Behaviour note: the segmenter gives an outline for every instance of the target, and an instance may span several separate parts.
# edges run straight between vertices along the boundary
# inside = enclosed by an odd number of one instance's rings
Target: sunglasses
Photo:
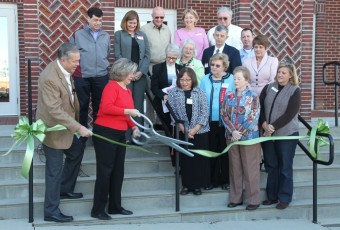
[[[169,60],[176,60],[178,58],[176,57],[165,57]]]
[[[225,21],[229,19],[226,17],[221,17],[217,19],[221,21],[224,20]]]
[[[156,16],[155,19],[164,19],[164,16]]]
[[[216,64],[211,64],[212,67],[220,68],[221,66],[222,65]]]

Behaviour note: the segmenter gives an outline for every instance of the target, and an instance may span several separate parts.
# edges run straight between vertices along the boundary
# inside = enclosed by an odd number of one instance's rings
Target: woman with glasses
[[[180,55],[180,49],[177,45],[173,44],[169,44],[166,48],[165,52],[166,54],[166,61],[162,63],[154,65],[152,70],[151,85],[151,90],[154,95],[155,96],[153,100],[155,108],[157,112],[158,116],[160,116],[162,120],[168,128],[171,133],[172,130],[170,114],[165,108],[166,108],[165,102],[166,103],[168,99],[168,93],[171,88],[176,87],[176,82],[177,76],[182,66],[177,64],[176,61]],[[171,155],[172,163],[173,167],[175,165],[175,161],[174,155]]]
[[[220,110],[220,105],[224,98],[226,92],[234,89],[234,84],[233,75],[226,72],[229,65],[229,59],[227,55],[223,53],[217,53],[211,57],[209,62],[211,73],[204,76],[200,84],[200,88],[206,93],[208,99],[209,111],[209,124],[210,128],[209,137],[209,150],[216,152],[221,152],[226,148],[225,129],[221,121]],[[211,158],[210,161],[211,178],[210,185],[204,188],[206,190],[210,190],[216,187],[221,186],[223,190],[227,190],[229,187],[229,170],[228,155],[224,154],[216,158]]]
[[[199,17],[196,11],[192,9],[185,9],[182,14],[182,20],[185,26],[186,27],[176,30],[174,37],[174,43],[178,45],[179,46],[183,46],[183,44],[185,40],[189,39],[193,40],[197,51],[195,54],[195,58],[199,60],[203,59],[202,58],[203,52],[207,47],[208,49],[209,45],[207,37],[204,28],[199,27],[195,27],[199,19]]]
[[[204,67],[201,61],[195,58],[197,52],[194,40],[188,39],[183,42],[183,44],[181,48],[181,55],[180,59],[177,59],[176,63],[184,67],[189,67],[193,69],[194,71],[199,85],[201,80],[204,75]]]
[[[132,93],[135,106],[141,113],[144,113],[144,93],[146,89],[147,83],[146,77],[148,73],[149,69],[150,57],[150,52],[148,40],[146,35],[140,29],[140,24],[139,17],[136,11],[130,9],[124,16],[121,22],[121,26],[122,30],[115,32],[114,41],[114,45],[115,59],[126,58],[135,62],[138,66],[137,70],[133,77],[131,82],[128,86]],[[142,123],[142,119],[143,118],[140,117],[136,118],[136,122]]]
[[[176,82],[176,87],[170,90],[168,96],[169,103],[174,112],[175,117],[180,120],[184,121],[184,124],[179,124],[180,138],[184,140],[185,135],[188,135],[188,141],[194,144],[189,148],[198,149],[207,149],[209,142],[208,138],[209,126],[209,118],[207,97],[203,91],[199,88],[197,88],[197,81],[195,73],[191,68],[185,67],[179,72]],[[180,154],[179,162],[180,161],[182,185],[181,195],[185,195],[192,191],[194,195],[202,195],[201,188],[205,187],[209,185],[210,175],[209,159],[200,155],[196,155],[193,157],[189,157],[183,154]],[[184,134],[184,130],[186,130],[186,134]]]
[[[262,128],[263,136],[299,136],[298,114],[301,102],[301,92],[295,66],[291,63],[281,62],[278,67],[276,76],[274,82],[269,84],[264,87],[260,95],[261,111],[259,122]],[[268,174],[266,188],[267,200],[263,201],[262,205],[268,205],[277,204],[276,209],[283,209],[287,208],[292,200],[293,190],[293,160],[298,140],[278,140],[276,141],[268,141],[262,143],[262,147],[265,161],[265,167]]]

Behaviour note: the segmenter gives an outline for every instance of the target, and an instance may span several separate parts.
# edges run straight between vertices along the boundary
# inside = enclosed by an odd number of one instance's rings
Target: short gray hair
[[[172,53],[170,54],[175,54],[179,56],[181,55],[181,51],[178,45],[171,43],[172,44],[168,44],[166,48],[165,53],[166,55]]]
[[[191,44],[193,47],[194,51],[193,58],[195,58],[197,54],[197,51],[195,43],[192,39],[188,39],[184,40],[184,41],[181,47],[181,55],[183,55],[184,48],[187,44]]]
[[[109,74],[110,74],[110,77],[109,77],[111,80],[120,81],[124,80],[128,75],[133,74],[136,72],[138,67],[137,64],[130,60],[126,58],[120,58],[114,62]]]
[[[228,36],[229,29],[228,31],[228,28],[226,26],[222,25],[218,25],[217,27],[216,25],[215,32],[218,32],[225,31]]]
[[[74,44],[67,42],[66,42],[62,44],[59,48],[57,52],[58,54],[58,59],[60,60],[62,58],[68,59],[70,58],[70,54],[73,53],[79,53],[79,48]]]
[[[232,12],[231,8],[227,7],[220,7],[217,11],[217,15],[221,13],[227,12],[231,17],[233,14],[233,10]]]
[[[230,63],[229,58],[229,56],[227,54],[223,53],[218,53],[214,54],[210,59],[209,62],[209,66],[211,66],[212,61],[221,60],[224,68],[224,70],[225,72],[228,68]]]

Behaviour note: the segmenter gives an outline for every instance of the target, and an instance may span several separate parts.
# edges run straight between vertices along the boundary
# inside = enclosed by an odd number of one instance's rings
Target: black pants
[[[93,137],[93,142],[96,154],[96,173],[97,171],[94,193],[93,207],[91,213],[95,215],[105,212],[105,207],[108,201],[108,212],[118,212],[122,210],[121,201],[121,193],[124,175],[124,167],[126,147],[114,144],[98,138]],[[117,130],[101,126],[95,124],[93,128],[93,132],[102,136],[122,143],[126,143],[125,131]]]
[[[215,158],[210,158],[211,180],[211,185],[218,186],[226,183],[229,184],[229,160],[228,155],[227,153]],[[223,126],[219,126],[219,122],[217,121],[212,121],[211,123],[210,121],[209,143],[209,150],[216,152],[221,152],[226,148],[225,129]]]
[[[90,99],[91,95],[92,108],[93,112],[93,122],[95,121],[98,112],[101,99],[102,92],[104,88],[108,82],[108,75],[104,75],[106,76],[96,77],[85,78],[79,77],[74,77],[74,82],[80,108],[79,121],[83,126],[88,127],[88,114]]]

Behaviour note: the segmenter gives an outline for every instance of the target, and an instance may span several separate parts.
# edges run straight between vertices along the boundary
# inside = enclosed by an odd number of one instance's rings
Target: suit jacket
[[[151,79],[151,91],[155,96],[154,100],[157,107],[158,105],[161,109],[161,101],[163,100],[163,96],[167,94],[162,91],[162,89],[169,86],[168,79],[167,67],[166,62],[162,62],[164,63],[157,64],[153,66],[153,72]],[[180,73],[178,72],[184,67],[180,65],[176,63],[175,62],[176,74]]]
[[[37,115],[37,119],[42,119],[48,128],[59,124],[65,126],[67,130],[48,132],[46,133],[46,137],[43,143],[50,148],[61,149],[68,149],[72,143],[74,133],[82,126],[77,122],[79,115],[79,105],[77,96],[74,92],[74,103],[72,100],[71,93],[67,82],[56,61],[54,61],[47,65],[43,72],[42,72],[38,82],[38,94]],[[74,87],[73,78],[71,78],[72,89]]]
[[[123,57],[128,59],[131,60],[131,56],[132,40],[131,35],[127,32],[123,30],[120,30],[115,32],[114,41],[114,48],[115,58],[116,60]],[[139,46],[140,56],[138,71],[141,71],[145,76],[148,74],[150,59],[151,57],[149,45],[147,37],[142,31],[136,31],[134,36]]]
[[[238,66],[242,66],[242,64],[239,51],[235,48],[226,44],[225,45],[223,51],[223,53],[227,54],[229,58],[229,66],[226,72],[228,72],[231,74],[233,74],[234,69]],[[210,70],[210,66],[209,62],[211,57],[213,56],[215,48],[215,46],[210,46],[210,47],[204,50],[202,58],[202,64],[204,65],[205,69],[205,74],[207,74],[211,72]]]

